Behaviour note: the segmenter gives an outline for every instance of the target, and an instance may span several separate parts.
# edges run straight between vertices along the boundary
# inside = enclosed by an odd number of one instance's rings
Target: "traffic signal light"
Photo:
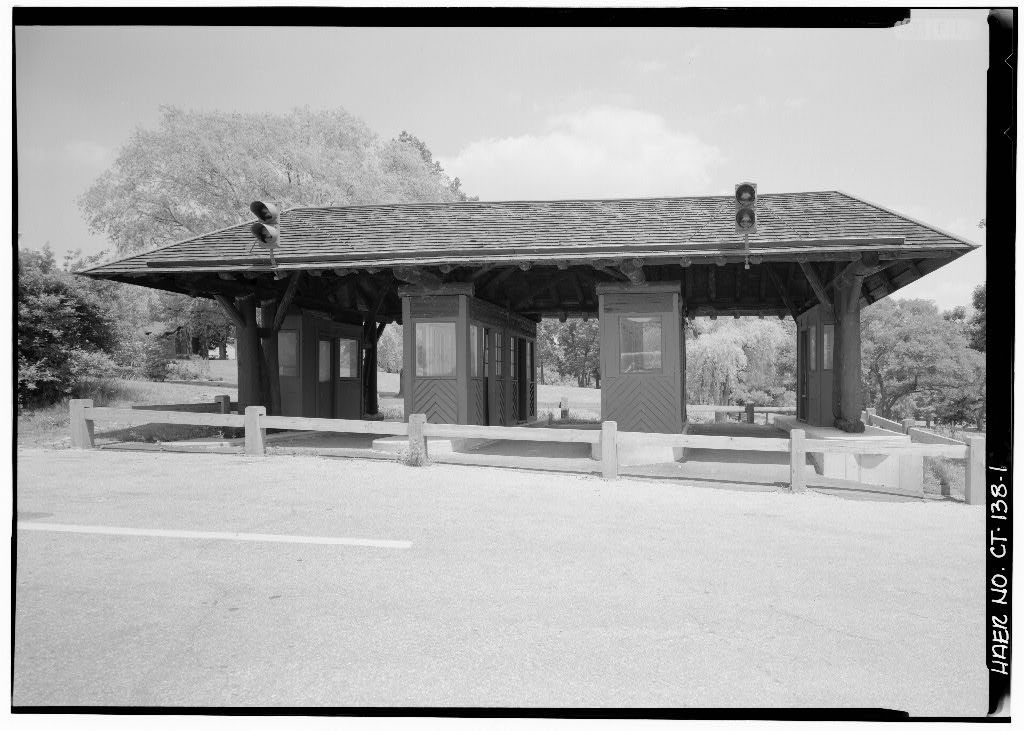
[[[756,209],[757,187],[755,183],[746,182],[735,185],[735,197],[736,209],[735,218],[736,232],[743,234],[756,233],[757,225],[757,213]]]
[[[250,209],[259,220],[250,226],[250,230],[258,243],[263,246],[272,250],[279,244],[279,212],[277,206],[259,201],[255,201],[250,205]]]

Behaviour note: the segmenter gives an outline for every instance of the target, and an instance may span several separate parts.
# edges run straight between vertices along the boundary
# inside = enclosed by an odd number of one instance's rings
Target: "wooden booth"
[[[424,413],[431,422],[511,426],[536,419],[535,322],[473,296],[471,284],[449,286],[438,291],[414,287],[399,288],[403,309],[403,352],[416,355],[405,360],[403,391],[405,413]]]
[[[286,316],[277,335],[278,361],[282,415],[324,418],[359,419],[364,414],[361,383],[362,327],[333,321],[323,314],[298,311]]]
[[[833,376],[835,369],[835,325],[830,313],[825,312],[819,304],[797,317],[797,419],[815,426],[831,426],[834,419],[832,411]]]
[[[793,318],[798,324],[798,418],[805,424],[861,431],[860,310],[975,248],[973,244],[851,195],[834,191],[758,195],[757,229],[746,237],[736,232],[734,196],[600,200],[473,202],[296,208],[281,212],[275,260],[253,245],[247,213],[234,226],[88,269],[84,275],[216,299],[236,326],[240,407],[261,403],[272,413],[351,418],[377,414],[377,342],[388,322],[403,324],[404,413],[424,412],[431,421],[511,425],[526,423],[537,416],[536,327],[543,317],[598,317],[601,324],[602,418],[617,421],[620,430],[679,432],[686,424],[684,318],[742,316]]]
[[[619,284],[598,284],[602,384],[601,395],[601,418],[617,421],[619,430],[671,433],[680,432],[685,421],[685,343],[679,282],[641,285]]]

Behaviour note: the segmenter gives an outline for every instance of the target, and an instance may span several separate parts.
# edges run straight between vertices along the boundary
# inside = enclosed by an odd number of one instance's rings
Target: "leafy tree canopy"
[[[691,336],[687,339],[687,390],[689,403],[723,405],[732,403],[766,405],[789,405],[794,401],[795,377],[795,338],[794,325],[776,320],[743,319],[695,320],[688,329]]]
[[[961,413],[971,412],[971,420],[982,421],[984,412],[985,357],[968,347],[969,327],[960,319],[943,317],[933,302],[925,300],[898,300],[886,299],[863,310],[861,318],[863,380],[868,402],[875,405],[881,415],[888,418],[912,416],[918,411],[949,412],[948,405],[959,399]]]
[[[47,245],[41,252],[20,248],[18,259],[18,329],[17,336],[18,396],[19,406],[51,403],[71,393],[72,387],[88,365],[101,369],[113,366],[104,352],[112,349],[117,341],[117,319],[111,302],[85,280],[72,276],[57,266],[52,252]]]
[[[422,141],[404,131],[399,138],[385,142],[358,119],[341,109],[314,111],[304,107],[282,115],[187,111],[173,107],[161,107],[162,115],[156,130],[139,129],[121,149],[113,165],[79,198],[79,205],[93,232],[106,235],[119,253],[144,250],[250,220],[249,204],[258,198],[287,207],[466,200],[458,181],[448,177]]]
[[[987,329],[986,314],[987,308],[986,283],[976,287],[973,292],[972,303],[975,311],[969,322],[969,335],[970,347],[982,353],[986,352],[986,335]]]

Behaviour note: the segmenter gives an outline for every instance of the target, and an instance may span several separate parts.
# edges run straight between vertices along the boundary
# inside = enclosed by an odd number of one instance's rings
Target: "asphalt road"
[[[400,541],[409,547],[279,542],[211,537],[19,530],[17,548],[14,704],[19,705],[493,706],[884,707],[931,715],[985,713],[983,511],[957,504],[853,502],[817,494],[758,493],[448,465],[417,469],[389,463],[319,458],[25,450],[18,453],[18,512],[22,523],[108,528]]]

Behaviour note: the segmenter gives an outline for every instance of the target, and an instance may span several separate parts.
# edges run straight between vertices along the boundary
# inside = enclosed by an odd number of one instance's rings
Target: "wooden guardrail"
[[[179,404],[134,404],[130,407],[137,410],[188,412],[205,413],[216,413],[229,414],[237,408],[237,402],[232,402],[229,395],[216,396],[212,402],[187,403]]]
[[[747,423],[755,424],[755,414],[771,414],[796,414],[796,406],[787,407],[773,406],[756,406],[749,404],[741,406],[688,404],[687,409],[688,414],[705,416],[709,414],[714,414],[716,421],[725,421],[728,414],[735,414],[740,421],[744,415]]]
[[[632,443],[699,449],[790,452],[790,484],[793,491],[805,491],[806,484],[807,453],[831,453],[897,456],[919,455],[967,460],[965,498],[968,504],[981,504],[985,498],[985,437],[971,436],[966,444],[916,442],[905,445],[882,444],[861,438],[831,439],[807,439],[803,429],[791,429],[788,438],[768,438],[634,432],[618,432],[616,421],[604,421],[600,430],[512,427],[427,423],[424,414],[411,414],[408,423],[276,416],[268,416],[264,406],[248,406],[243,415],[187,412],[140,410],[128,408],[94,407],[90,399],[72,399],[70,405],[72,447],[86,449],[94,447],[94,421],[111,420],[132,424],[165,423],[245,428],[245,453],[257,456],[265,455],[265,432],[266,428],[295,430],[408,436],[410,461],[413,465],[427,463],[427,437],[583,443],[601,446],[601,475],[608,480],[618,476],[618,446]]]

